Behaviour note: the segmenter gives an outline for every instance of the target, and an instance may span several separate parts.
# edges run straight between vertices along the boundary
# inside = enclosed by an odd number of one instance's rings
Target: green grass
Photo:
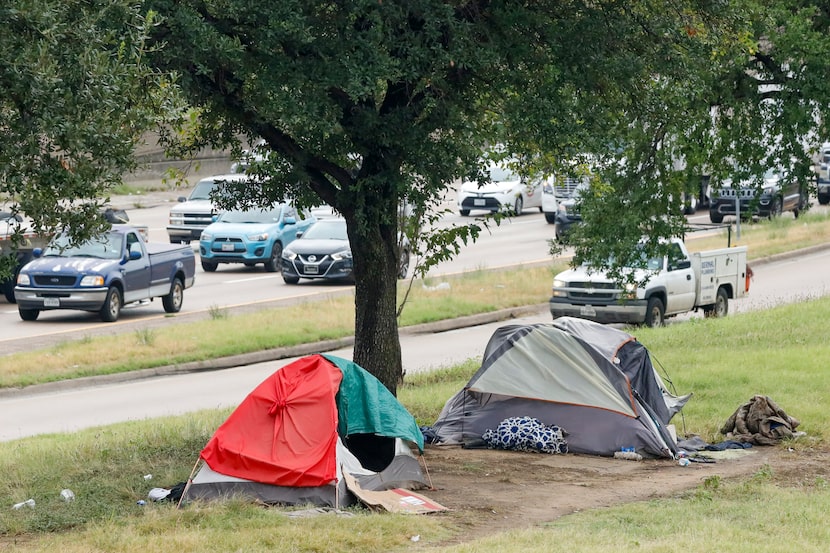
[[[0,451],[0,495],[8,504],[36,498],[36,509],[0,509],[0,550],[86,552],[91,551],[137,553],[160,548],[183,552],[222,551],[394,552],[421,548],[442,552],[537,551],[556,552],[714,550],[726,552],[824,551],[829,537],[825,521],[830,499],[827,481],[820,477],[794,484],[777,478],[772,470],[763,470],[748,480],[725,481],[710,477],[693,491],[674,497],[578,513],[537,528],[476,539],[440,517],[378,514],[355,508],[350,516],[288,520],[281,511],[238,502],[193,505],[179,511],[166,503],[135,505],[153,487],[186,480],[203,446],[231,410],[224,409],[85,430],[74,434],[33,437],[6,443]],[[679,393],[695,392],[676,424],[688,432],[715,439],[720,425],[737,407],[756,394],[769,395],[790,415],[800,419],[808,436],[786,445],[795,448],[826,449],[824,428],[830,427],[830,412],[826,409],[830,375],[825,366],[830,350],[821,324],[830,311],[830,297],[721,319],[700,319],[656,329],[640,328],[635,332]],[[398,389],[399,398],[423,425],[433,423],[447,398],[462,386],[478,366],[472,362],[412,376]],[[78,499],[66,504],[58,495],[63,488],[72,488]],[[417,546],[409,538],[422,536]],[[461,541],[462,545],[436,545]]]

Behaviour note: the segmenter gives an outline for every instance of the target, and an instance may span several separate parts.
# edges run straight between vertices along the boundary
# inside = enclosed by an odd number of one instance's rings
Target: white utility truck
[[[728,311],[728,300],[744,297],[749,291],[751,270],[747,265],[747,248],[744,246],[690,253],[682,239],[671,239],[670,254],[662,257],[644,257],[641,266],[623,269],[636,284],[621,284],[610,277],[606,272],[583,266],[564,271],[554,277],[550,307],[553,318],[563,316],[580,317],[602,323],[623,323],[661,326],[667,317],[701,309],[706,316],[725,316]]]

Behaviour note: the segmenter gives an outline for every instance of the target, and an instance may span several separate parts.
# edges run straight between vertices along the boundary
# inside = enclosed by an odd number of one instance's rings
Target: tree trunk
[[[353,235],[355,225],[349,224],[350,240],[355,268],[356,285],[355,290],[355,338],[353,360],[377,378],[394,394],[402,376],[402,361],[396,314],[398,258],[397,251],[397,232],[386,227],[363,228],[358,237]]]

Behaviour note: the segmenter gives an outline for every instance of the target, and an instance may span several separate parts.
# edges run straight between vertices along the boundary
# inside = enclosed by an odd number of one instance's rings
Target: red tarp
[[[201,457],[214,471],[227,475],[275,485],[305,487],[326,485],[336,479],[336,452],[338,413],[335,398],[342,379],[342,371],[320,355],[312,355],[290,364],[277,371],[252,391],[216,432],[201,453]]]

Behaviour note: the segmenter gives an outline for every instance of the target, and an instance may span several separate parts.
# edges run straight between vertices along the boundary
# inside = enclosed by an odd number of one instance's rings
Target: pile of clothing
[[[775,445],[783,439],[789,439],[804,434],[795,430],[801,422],[785,413],[769,396],[755,395],[752,399],[740,406],[723,425],[720,431],[728,440],[759,445]]]

